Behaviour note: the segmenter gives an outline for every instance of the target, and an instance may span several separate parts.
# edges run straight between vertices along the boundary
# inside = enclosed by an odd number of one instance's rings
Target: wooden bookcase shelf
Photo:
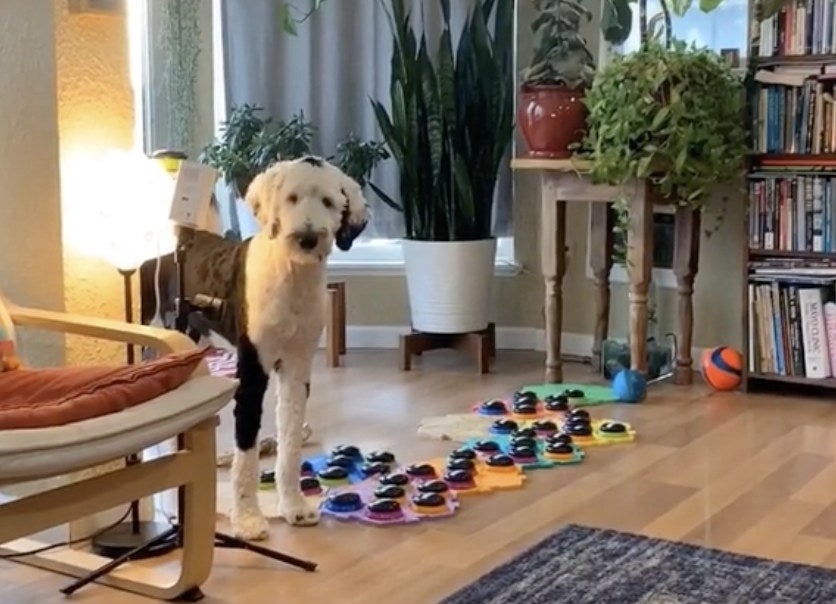
[[[795,376],[787,376],[775,374],[761,373],[750,373],[748,377],[750,381],[762,381],[815,386],[832,389],[836,389],[836,379],[832,378],[813,379]]]
[[[821,153],[817,154],[807,153],[754,153],[750,155],[750,163],[754,166],[763,169],[768,169],[773,168],[780,169],[796,167],[799,168],[812,168],[818,170],[836,170],[836,153]]]
[[[749,103],[752,151],[747,158],[749,200],[744,228],[743,330],[744,338],[743,390],[833,396],[836,392],[836,368],[820,378],[807,377],[822,359],[821,349],[810,336],[818,324],[826,336],[824,303],[836,296],[836,288],[825,279],[836,281],[836,107],[828,93],[836,92],[836,50],[820,36],[821,25],[810,24],[811,31],[798,37],[798,30],[784,25],[779,14],[769,27],[757,28],[749,49],[750,74],[763,69],[776,72],[769,84],[753,80]],[[786,54],[758,57],[762,45],[775,49],[835,51],[827,54]],[[833,275],[822,275],[799,278],[798,268],[808,266],[830,269]],[[768,275],[757,271],[766,267],[785,271],[783,276]],[[825,337],[823,354],[831,358]],[[802,83],[798,81],[799,68],[803,69]],[[817,304],[821,323],[815,322]],[[787,249],[816,250],[822,251],[791,251]],[[814,294],[804,289],[820,290]]]
[[[806,55],[781,55],[765,57],[753,56],[749,59],[750,63],[755,67],[772,67],[779,66],[832,64],[836,64],[836,54],[810,54]]]
[[[749,254],[750,260],[754,260],[761,261],[768,258],[787,259],[831,260],[836,261],[836,252],[822,252],[800,251],[771,250],[755,249],[749,248]],[[833,266],[836,267],[836,262]]]

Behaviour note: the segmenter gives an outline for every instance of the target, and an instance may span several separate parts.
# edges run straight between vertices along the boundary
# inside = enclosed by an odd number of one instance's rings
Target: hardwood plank
[[[705,544],[709,539],[714,546],[726,547],[745,531],[745,525],[740,522],[742,514],[756,522],[789,498],[795,492],[819,474],[830,462],[829,458],[802,453],[790,457],[773,471],[717,512],[709,516],[698,526],[683,537],[688,543]]]
[[[795,500],[825,506],[836,504],[836,464],[831,464],[794,493],[792,497]]]
[[[801,530],[801,534],[817,537],[822,537],[836,541],[836,501],[826,508]],[[832,484],[835,491],[836,489],[836,484]]]

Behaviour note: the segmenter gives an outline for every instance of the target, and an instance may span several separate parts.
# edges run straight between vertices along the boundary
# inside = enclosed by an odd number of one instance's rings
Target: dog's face
[[[320,158],[310,156],[296,160],[278,162],[256,177],[248,187],[246,199],[266,236],[281,246],[293,261],[304,263],[323,262],[335,243],[343,251],[350,249],[354,240],[364,229],[369,219],[368,206],[357,183],[333,165]]]

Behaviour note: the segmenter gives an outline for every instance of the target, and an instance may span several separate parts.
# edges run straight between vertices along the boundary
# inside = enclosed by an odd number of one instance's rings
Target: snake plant
[[[476,0],[462,29],[456,36],[451,32],[449,0],[440,0],[443,28],[433,57],[425,32],[415,30],[411,24],[411,16],[403,0],[391,0],[385,10],[393,37],[393,52],[388,109],[378,100],[371,101],[379,129],[400,171],[400,204],[372,183],[368,183],[385,203],[403,212],[406,239],[445,241],[477,240],[491,237],[494,197],[499,167],[512,139],[514,89],[512,69],[513,37],[513,3],[508,1]],[[455,36],[460,39],[455,51],[452,41]],[[495,13],[491,28],[491,14]]]

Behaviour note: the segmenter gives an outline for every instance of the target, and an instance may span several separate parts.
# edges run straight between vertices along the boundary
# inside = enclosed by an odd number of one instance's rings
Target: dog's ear
[[[279,191],[281,187],[284,173],[284,166],[279,163],[258,174],[252,181],[247,189],[245,199],[258,223],[262,228],[269,229],[268,233],[271,238],[276,238],[280,232],[279,215],[278,208],[274,207],[279,197]]]
[[[257,221],[264,227],[267,211],[266,200],[269,177],[267,173],[263,172],[256,175],[247,188],[245,200]]]
[[[340,225],[335,237],[336,246],[343,251],[348,251],[357,237],[363,232],[370,219],[370,211],[359,184],[353,179],[343,174],[341,192],[344,198],[344,205]]]

